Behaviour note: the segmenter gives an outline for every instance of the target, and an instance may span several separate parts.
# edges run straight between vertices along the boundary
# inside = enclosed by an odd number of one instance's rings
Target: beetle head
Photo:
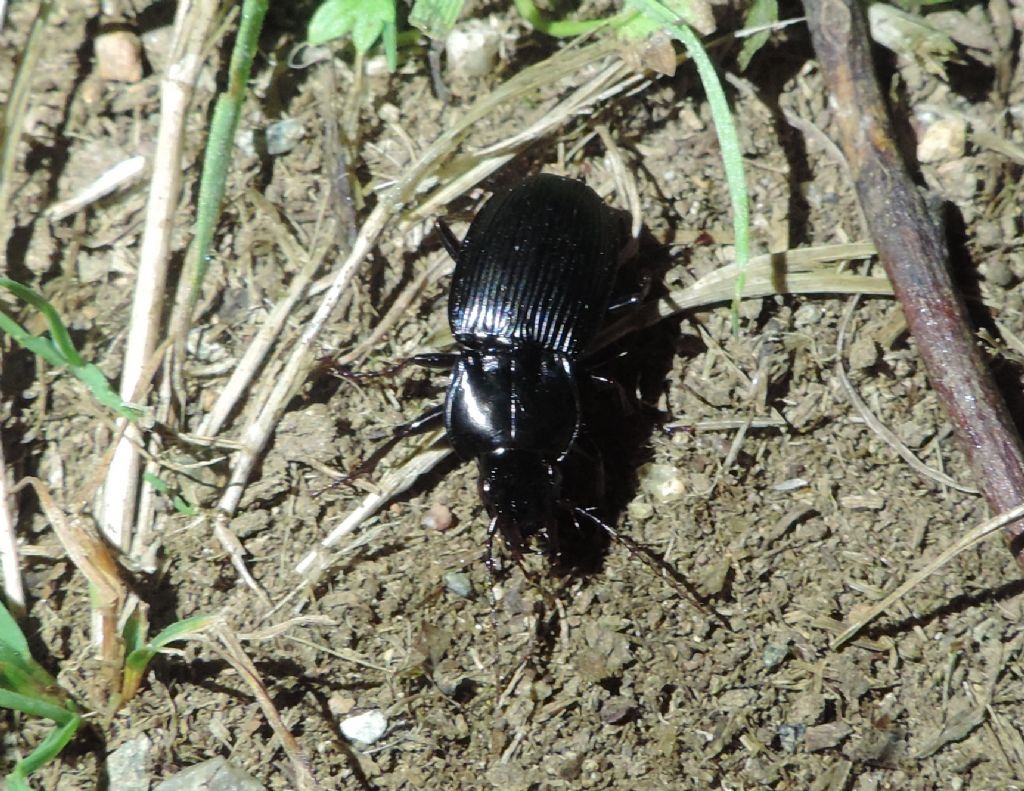
[[[479,486],[481,499],[508,547],[514,552],[520,552],[529,538],[550,525],[560,496],[561,478],[559,470],[536,452],[504,449],[485,454],[479,458],[480,477]]]

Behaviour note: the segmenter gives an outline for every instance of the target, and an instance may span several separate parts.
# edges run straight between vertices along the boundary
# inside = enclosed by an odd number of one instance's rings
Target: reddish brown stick
[[[977,483],[993,512],[999,513],[1024,503],[1024,450],[1008,411],[981,356],[964,305],[952,283],[947,246],[910,177],[896,147],[870,54],[870,44],[864,14],[858,0],[803,0],[816,55],[831,97],[840,139],[872,237],[917,344],[929,378],[947,412],[963,446]],[[1024,570],[1024,520],[1008,525],[1004,535],[1020,567]]]

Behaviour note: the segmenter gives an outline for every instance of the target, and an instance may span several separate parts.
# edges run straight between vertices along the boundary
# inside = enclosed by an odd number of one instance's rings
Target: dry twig
[[[312,770],[311,761],[283,721],[280,713],[274,704],[255,666],[246,653],[238,639],[229,628],[222,626],[218,629],[217,634],[224,648],[224,656],[249,686],[290,761],[295,775],[294,782],[298,791],[315,791],[323,787],[318,784]]]
[[[933,559],[928,562],[891,593],[881,600],[859,613],[833,641],[831,647],[835,650],[850,640],[867,624],[890,607],[918,584],[958,555],[979,543],[991,534],[1024,517],[1024,504],[996,516],[980,524],[962,536],[952,545],[944,549]]]
[[[160,120],[151,181],[120,389],[121,397],[130,402],[139,399],[149,384],[142,376],[158,344],[171,235],[179,199],[182,171],[181,163],[186,116],[196,79],[203,62],[203,46],[211,30],[217,11],[217,3],[183,0],[177,7],[169,65],[161,86]],[[136,426],[127,424],[107,474],[99,520],[102,530],[112,544],[125,550],[131,546],[133,521],[139,484],[140,458],[133,445],[141,444],[141,434]]]

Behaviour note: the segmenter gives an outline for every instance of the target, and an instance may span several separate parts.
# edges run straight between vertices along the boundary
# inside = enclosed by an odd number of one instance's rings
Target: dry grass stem
[[[615,190],[625,204],[626,209],[629,213],[631,222],[630,235],[632,240],[638,239],[644,223],[638,187],[632,172],[626,165],[622,153],[611,132],[605,124],[599,124],[596,130],[606,150],[605,160],[609,167],[615,186]]]
[[[834,263],[869,258],[875,253],[871,243],[852,243],[847,244],[803,248],[752,257],[748,263],[744,299],[753,299],[779,294],[863,294],[881,296],[892,296],[891,286],[886,278],[837,272]],[[595,341],[594,348],[598,349],[630,333],[653,325],[670,316],[730,301],[733,297],[737,266],[729,264],[707,274],[695,282],[648,303],[641,309],[606,328]]]
[[[269,606],[271,601],[266,593],[249,571],[245,563],[246,550],[229,526],[231,515],[219,510],[214,512],[213,519],[213,535],[227,554],[239,577],[248,588],[253,591],[264,605]]]
[[[835,372],[849,401],[868,426],[873,431],[915,470],[924,476],[940,484],[968,494],[978,494],[978,490],[968,485],[960,483],[943,473],[928,466],[915,455],[870,409],[860,397],[847,376],[843,362],[846,334],[859,298],[856,294],[850,300],[839,324],[837,342],[837,355]]]
[[[422,296],[428,284],[432,284],[450,271],[453,264],[446,251],[440,251],[432,257],[427,266],[402,290],[384,316],[373,329],[368,337],[362,341],[350,352],[342,356],[338,362],[345,365],[360,361],[373,351],[407,313],[414,300]]]
[[[305,261],[301,269],[290,283],[288,293],[270,312],[262,323],[256,336],[247,345],[244,355],[235,368],[210,411],[200,424],[198,434],[209,437],[216,436],[238,404],[248,393],[252,382],[262,368],[267,355],[279,336],[295,307],[307,292],[316,273],[325,259],[329,249],[326,243],[319,243],[313,252],[309,252],[294,238],[274,207],[264,198],[253,193],[250,197],[254,199],[275,231],[275,238],[285,258],[292,261]],[[327,239],[332,235],[326,232],[320,238]]]
[[[136,392],[146,366],[158,344],[171,235],[179,199],[182,170],[181,164],[186,116],[195,82],[203,62],[203,46],[215,20],[217,3],[184,1],[177,6],[169,66],[161,84],[160,119],[142,239],[120,389],[121,397],[129,401],[142,396]],[[140,441],[139,428],[127,424],[107,473],[99,517],[101,528],[112,544],[126,551],[130,546],[139,483],[140,459],[133,446]]]
[[[24,615],[26,611],[25,593],[22,580],[17,541],[14,529],[16,521],[14,509],[16,502],[10,489],[1,433],[0,436],[0,576],[2,576],[4,601],[9,611],[17,617]]]
[[[976,545],[992,534],[997,532],[1007,525],[1024,516],[1024,505],[1018,507],[1000,514],[980,524],[960,537],[955,543],[943,550],[886,597],[857,615],[831,644],[831,648],[835,650],[851,640],[865,626],[889,608],[920,583],[962,552]]]
[[[291,763],[294,774],[295,787],[300,791],[316,791],[323,788],[316,780],[312,771],[311,762],[283,721],[279,711],[275,706],[255,666],[244,650],[238,639],[229,628],[222,626],[216,632],[223,646],[225,658],[246,682],[252,691],[267,720],[281,744]]]
[[[438,430],[426,435],[420,447],[426,449],[416,454],[401,466],[388,472],[378,484],[379,491],[366,496],[358,507],[354,509],[318,544],[317,548],[306,554],[294,568],[297,573],[307,578],[307,582],[313,582],[326,567],[329,559],[329,551],[346,535],[350,533],[392,499],[406,490],[422,475],[432,469],[452,452],[449,447],[431,447],[443,437],[443,430]]]
[[[128,594],[128,588],[120,567],[107,545],[79,515],[66,513],[54,499],[45,483],[37,478],[29,477],[22,480],[13,490],[16,491],[27,485],[32,487],[48,520],[71,562],[87,579],[91,587],[90,598],[94,614],[94,642],[98,647],[101,660],[117,664],[121,661],[120,635],[117,625],[121,610]]]
[[[118,163],[104,172],[92,182],[68,199],[50,205],[43,214],[52,222],[57,222],[87,207],[118,189],[134,182],[143,175],[147,164],[146,156],[135,155]]]

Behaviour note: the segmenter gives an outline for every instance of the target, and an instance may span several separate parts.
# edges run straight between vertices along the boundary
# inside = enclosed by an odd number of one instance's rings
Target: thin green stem
[[[675,14],[658,0],[629,0],[630,4],[640,9],[644,14],[660,23],[663,28],[683,44],[696,67],[708,100],[720,147],[732,208],[735,243],[735,259],[738,272],[732,306],[732,330],[738,333],[738,310],[746,279],[746,269],[749,258],[749,205],[742,154],[735,126],[726,96],[715,67],[700,40],[690,27],[680,21]]]
[[[205,154],[197,208],[197,216],[193,249],[195,258],[189,298],[190,307],[194,307],[208,267],[208,254],[220,214],[235,135],[247,84],[257,48],[258,39],[268,7],[268,0],[244,0],[239,27],[230,63],[227,90],[218,97],[211,122],[211,130]]]

